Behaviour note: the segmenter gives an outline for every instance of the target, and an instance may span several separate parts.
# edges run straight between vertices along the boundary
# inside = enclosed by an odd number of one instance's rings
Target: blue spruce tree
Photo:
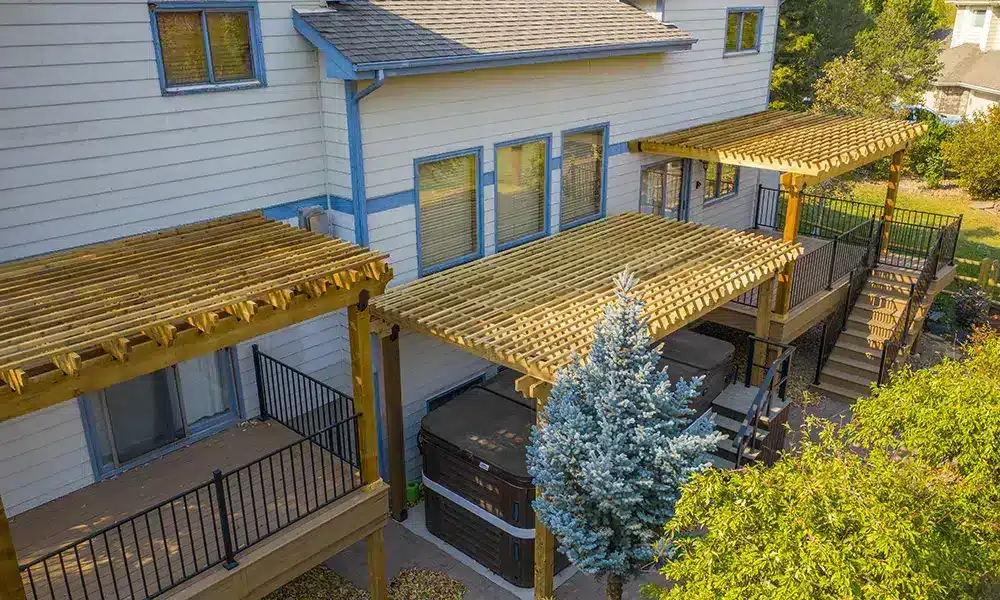
[[[542,414],[543,428],[534,428],[527,454],[528,468],[541,492],[532,505],[538,518],[553,532],[561,550],[584,571],[606,578],[608,600],[621,598],[623,583],[654,561],[654,545],[670,517],[682,485],[694,472],[706,466],[706,456],[722,438],[711,425],[684,433],[694,413],[687,407],[702,381],[669,381],[666,370],[657,370],[661,347],[652,347],[642,299],[634,290],[635,279],[627,269],[615,278],[616,296],[595,326],[595,337],[589,355],[560,371]]]

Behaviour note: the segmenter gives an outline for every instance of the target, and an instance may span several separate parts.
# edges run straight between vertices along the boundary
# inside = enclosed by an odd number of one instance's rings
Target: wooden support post
[[[18,562],[9,526],[1,498],[0,499],[0,598],[7,600],[25,600],[26,596],[18,566]]]
[[[993,261],[987,258],[982,260],[980,264],[980,271],[978,279],[978,285],[985,290],[987,289],[991,282],[990,282],[993,265]]]
[[[358,420],[358,434],[360,450],[361,474],[363,483],[371,483],[379,480],[378,461],[378,440],[373,375],[371,357],[370,320],[367,291],[362,291],[358,303],[350,305],[348,310],[349,343],[351,351],[352,379],[355,410],[361,414]],[[387,596],[387,587],[383,532],[379,529],[366,537],[366,552],[369,575],[369,591],[371,600],[385,600]]]
[[[755,328],[755,336],[764,339],[770,339],[770,330],[772,314],[772,302],[774,285],[774,278],[772,277],[758,285],[758,303]],[[767,349],[766,345],[759,343],[755,346],[753,360],[754,364],[761,365],[766,364],[767,358]],[[751,373],[751,385],[759,385],[763,379],[767,368],[755,367]]]
[[[399,346],[399,327],[393,324],[391,334],[387,337],[381,338],[382,374],[383,390],[387,426],[390,491],[390,508],[392,517],[397,521],[404,521],[408,516],[405,508],[406,494],[405,454],[403,426],[401,377]]]
[[[882,247],[884,252],[888,247],[888,243],[891,230],[891,225],[898,194],[904,150],[899,150],[893,154],[890,163],[889,178],[884,206],[883,216],[884,226],[883,230]]]
[[[789,242],[796,242],[801,215],[801,195],[804,184],[802,176],[784,172],[781,177],[781,187],[788,194],[783,235],[783,240]],[[787,314],[790,308],[793,274],[795,261],[790,261],[778,276],[778,283],[777,302],[775,306],[775,312],[782,314]]]
[[[555,538],[549,529],[536,516],[535,523],[534,571],[534,596],[535,600],[554,597]],[[544,423],[541,419],[542,411],[548,395],[548,387],[536,398],[537,405],[536,424],[539,428],[544,427]],[[536,486],[536,497],[539,492]]]

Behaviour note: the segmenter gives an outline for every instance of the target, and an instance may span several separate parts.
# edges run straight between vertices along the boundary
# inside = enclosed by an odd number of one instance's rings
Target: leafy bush
[[[937,116],[929,112],[922,112],[919,120],[928,125],[928,131],[914,141],[906,155],[908,159],[907,167],[910,172],[920,176],[929,188],[938,188],[946,173],[946,163],[943,156],[942,147],[943,143],[951,139],[954,133],[953,128],[941,122]]]
[[[943,144],[944,157],[959,175],[959,184],[975,199],[986,201],[1000,201],[1000,105],[993,105],[986,111],[978,111],[972,120],[961,123],[955,129],[953,138]]]
[[[978,325],[987,322],[990,306],[990,301],[986,292],[979,285],[965,287],[955,295],[954,316],[955,325],[961,330],[967,331]]]

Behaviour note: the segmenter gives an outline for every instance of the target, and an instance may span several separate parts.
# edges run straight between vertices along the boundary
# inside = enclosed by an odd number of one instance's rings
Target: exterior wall
[[[1000,50],[1000,7],[991,7],[988,17],[989,29],[986,36],[983,50],[989,51]]]
[[[961,87],[941,87],[936,89],[935,100],[936,110],[943,114],[950,115],[965,115],[969,105],[970,91]]]
[[[978,111],[986,111],[991,105],[1000,104],[1000,94],[996,94],[973,90],[969,92],[968,101],[965,113],[969,119]]]
[[[94,474],[86,441],[78,402],[74,399],[0,424],[0,492],[7,515],[12,516],[86,486],[94,482]]]
[[[630,154],[625,144],[636,138],[766,109],[777,10],[773,1],[765,7],[761,53],[723,58],[726,3],[687,0],[668,2],[666,18],[699,39],[693,50],[663,55],[649,55],[389,79],[360,104],[370,246],[390,254],[396,285],[418,277],[416,214],[414,202],[414,160],[442,153],[481,147],[485,180],[492,179],[495,144],[529,136],[550,134],[552,163],[549,213],[553,233],[559,228],[561,133],[571,128],[610,123],[606,208],[608,214],[638,210],[641,166],[663,160],[662,156]],[[420,475],[417,435],[427,400],[489,370],[491,364],[413,333],[402,338],[401,351],[407,474],[411,481]],[[700,188],[691,197],[692,220],[739,228],[750,227],[758,180],[757,171],[743,168],[738,195],[704,205]],[[485,254],[494,252],[494,185],[483,185]],[[693,180],[703,181],[702,165],[694,160]],[[655,2],[646,8],[655,13]]]
[[[325,195],[324,129],[320,120],[317,51],[293,29],[290,0],[261,0],[259,6],[268,87],[259,89],[161,96],[146,0],[73,4],[44,1],[5,5],[0,18],[0,191],[0,261],[61,249],[156,229]]]
[[[953,47],[964,44],[974,44],[981,45],[987,38],[987,34],[991,16],[989,8],[978,6],[963,6],[958,8],[955,22],[952,34],[952,40],[951,44]],[[974,27],[974,10],[981,10],[985,8],[987,9],[986,21],[985,25],[981,27]]]

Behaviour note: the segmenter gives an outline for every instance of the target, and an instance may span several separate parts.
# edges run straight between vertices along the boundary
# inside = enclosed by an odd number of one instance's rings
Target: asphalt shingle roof
[[[450,58],[569,49],[598,48],[603,46],[684,44],[696,41],[690,35],[673,26],[661,23],[644,12],[618,0],[351,0],[331,5],[330,10],[299,11],[299,16],[356,65],[394,61]]]
[[[981,51],[978,45],[970,44],[964,44],[946,49],[940,54],[939,58],[943,66],[941,74],[938,80],[939,85],[958,85],[975,86],[995,90],[1000,90],[1000,51]]]

